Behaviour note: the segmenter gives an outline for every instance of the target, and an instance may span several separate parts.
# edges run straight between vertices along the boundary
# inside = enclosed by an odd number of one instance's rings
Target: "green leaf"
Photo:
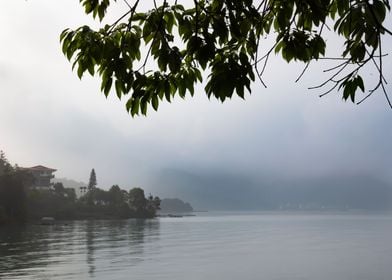
[[[90,75],[93,76],[94,76],[94,71],[95,73],[94,69],[94,65],[92,61],[90,61],[87,69]]]
[[[373,5],[371,7],[372,11],[374,14],[378,23],[380,24],[384,21],[386,14],[386,8],[384,4],[380,1],[378,0],[374,0],[373,3]]]
[[[159,102],[157,95],[153,95],[152,98],[152,105],[154,110],[156,111],[158,110]]]
[[[356,81],[357,84],[360,88],[363,93],[365,90],[364,84],[363,80],[361,76],[357,76]]]
[[[168,80],[165,80],[164,87],[164,91],[166,99],[169,102],[171,102],[171,92],[170,85]]]
[[[279,53],[277,52],[281,51],[282,48],[285,48],[286,43],[282,40],[276,45],[275,49],[275,53]]]
[[[133,16],[132,21],[142,21],[146,19],[146,13],[135,13]]]
[[[176,73],[180,70],[181,64],[181,63],[180,59],[177,54],[172,52],[169,56],[169,68],[172,73]]]
[[[62,42],[66,36],[67,36],[69,32],[69,28],[68,28],[64,30],[63,30],[60,35],[60,42]]]
[[[123,89],[124,87],[122,82],[118,80],[117,81],[116,79],[115,84],[116,93],[119,99],[121,99],[122,95],[123,91],[124,93]]]
[[[104,88],[104,94],[107,98],[108,96],[112,85],[113,79],[111,78],[109,78]]]
[[[169,33],[172,33],[172,29],[174,24],[175,24],[175,18],[173,14],[171,13],[165,13],[164,18],[166,23],[166,27]]]
[[[80,61],[79,63],[77,73],[79,79],[81,79],[83,75],[84,72],[84,68],[82,64],[81,63]]]
[[[136,115],[138,115],[139,111],[140,103],[140,99],[138,98],[134,98],[136,99],[133,99],[131,110],[131,115],[132,117]]]
[[[244,99],[244,89],[243,85],[237,84],[235,88],[236,88],[237,95],[243,99]]]
[[[183,78],[179,78],[179,83],[178,88],[179,94],[181,98],[185,98],[186,91],[186,87],[185,82]]]
[[[147,101],[142,99],[142,102],[140,104],[142,114],[145,115],[147,114],[147,105],[148,105]]]
[[[201,82],[203,81],[201,72],[199,72],[201,71],[195,68],[194,71],[194,72],[196,76],[198,81]]]

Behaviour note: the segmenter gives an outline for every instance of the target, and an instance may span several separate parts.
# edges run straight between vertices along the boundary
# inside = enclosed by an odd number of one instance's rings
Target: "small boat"
[[[41,220],[40,224],[43,225],[53,225],[55,223],[55,219],[52,217],[42,217]]]

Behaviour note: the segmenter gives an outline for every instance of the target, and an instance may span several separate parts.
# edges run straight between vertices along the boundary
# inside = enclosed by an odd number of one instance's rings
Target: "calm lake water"
[[[260,279],[275,280],[392,280],[392,215],[312,214],[244,213],[207,213],[195,217],[173,218],[161,218],[152,220],[100,221],[76,221],[61,225],[48,226],[30,225],[22,227],[0,227],[0,279],[120,279],[199,280],[203,279],[220,280],[256,280]]]

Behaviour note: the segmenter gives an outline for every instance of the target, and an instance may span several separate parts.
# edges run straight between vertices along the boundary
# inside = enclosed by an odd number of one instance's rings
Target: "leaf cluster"
[[[251,84],[257,77],[264,84],[262,77],[270,55],[274,52],[281,55],[287,62],[298,61],[308,63],[325,57],[327,44],[323,35],[329,20],[334,23],[333,30],[345,40],[342,56],[345,62],[332,69],[334,74],[319,87],[332,83],[334,88],[343,89],[343,97],[346,101],[349,97],[354,102],[357,89],[365,90],[360,73],[365,65],[374,63],[379,73],[379,81],[371,93],[386,82],[382,73],[382,59],[381,43],[383,34],[392,34],[382,25],[390,8],[389,2],[385,0],[364,1],[360,0],[302,0],[194,0],[192,5],[185,6],[176,1],[163,0],[158,4],[155,0],[153,9],[145,11],[138,7],[139,0],[130,3],[126,1],[127,9],[121,17],[111,25],[106,25],[96,31],[87,26],[64,30],[60,37],[63,53],[72,63],[80,79],[86,72],[92,75],[98,74],[101,79],[101,90],[107,97],[113,87],[119,99],[127,96],[126,109],[131,115],[146,114],[150,104],[156,111],[162,101],[171,101],[176,94],[185,99],[187,92],[193,97],[195,84],[203,81],[203,71],[209,72],[205,88],[206,96],[217,98],[222,102],[236,94],[243,99],[246,91],[251,92]],[[102,20],[112,0],[80,0],[87,13]],[[260,50],[268,36],[274,36],[275,43],[265,54],[259,54]],[[149,59],[154,63],[150,67]],[[351,67],[351,71],[343,72]]]

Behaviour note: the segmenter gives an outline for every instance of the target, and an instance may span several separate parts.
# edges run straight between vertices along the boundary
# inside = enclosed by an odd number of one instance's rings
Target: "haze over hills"
[[[358,175],[335,175],[310,178],[298,178],[290,179],[266,175],[261,178],[253,178],[243,175],[206,172],[194,173],[177,169],[167,169],[157,174],[158,180],[154,183],[159,184],[160,197],[178,197],[191,203],[195,210],[266,210],[289,209],[307,209],[311,210],[324,209],[345,209],[384,210],[392,209],[392,186],[376,178],[362,174]]]
[[[243,174],[238,174],[219,172],[205,172],[199,171],[191,172],[179,169],[166,169],[154,174],[154,180],[147,185],[158,186],[153,191],[162,199],[170,197],[177,197],[184,201],[189,202],[195,211],[202,210],[292,210],[320,210],[324,209],[343,210],[353,209],[374,210],[392,210],[392,186],[377,178],[363,174],[334,175],[305,178],[291,178],[268,174],[262,174],[257,178]],[[54,182],[61,182],[66,187],[76,188],[87,185],[86,183],[64,178],[56,178]]]
[[[80,182],[72,179],[66,178],[54,178],[52,181],[55,183],[60,182],[58,183],[62,183],[65,188],[77,188],[81,186],[87,186],[87,183],[83,182]]]
[[[163,213],[186,213],[193,212],[193,207],[187,202],[182,201],[181,199],[175,198],[164,198],[161,200],[160,207],[160,212]]]

